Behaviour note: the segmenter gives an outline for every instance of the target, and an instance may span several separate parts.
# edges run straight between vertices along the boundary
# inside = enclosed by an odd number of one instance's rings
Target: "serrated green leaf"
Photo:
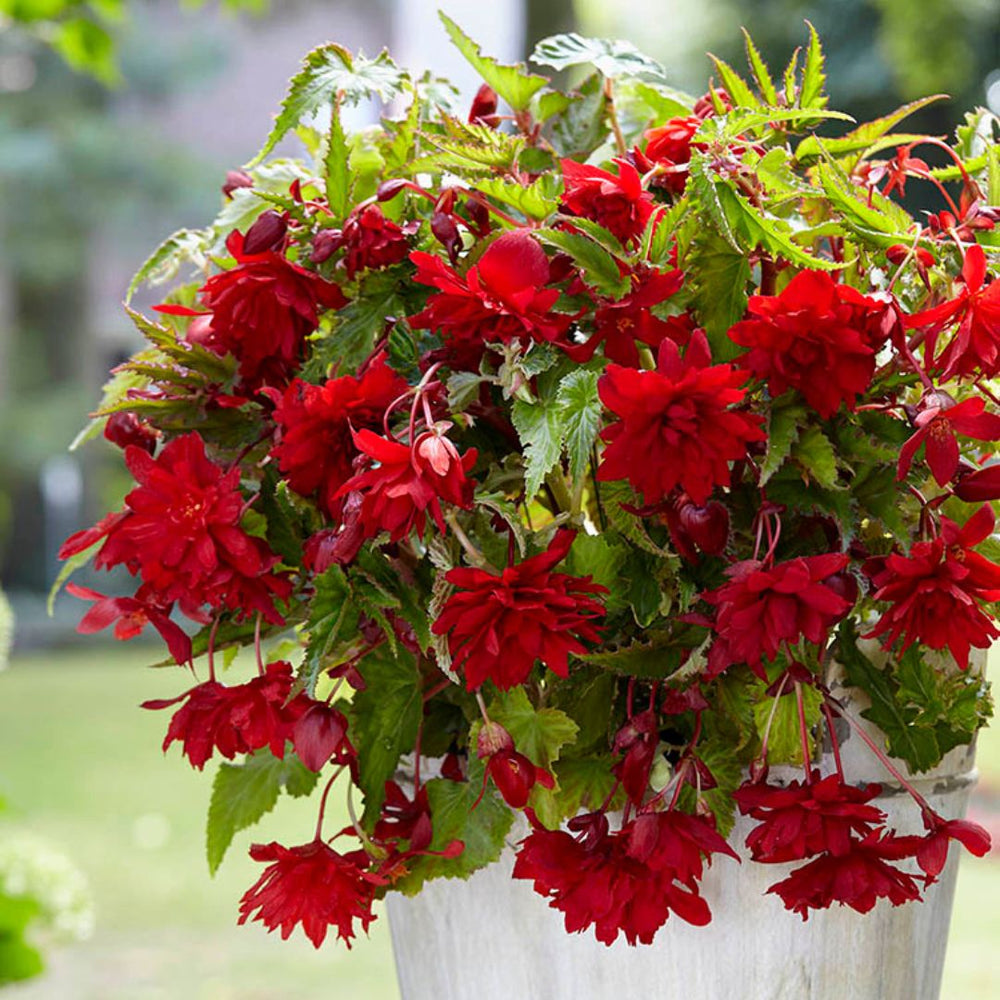
[[[331,108],[330,125],[327,134],[324,159],[325,193],[330,210],[335,219],[345,218],[350,206],[351,176],[349,166],[349,147],[343,127],[338,104],[334,102]]]
[[[145,282],[156,285],[169,280],[175,276],[182,263],[189,262],[196,268],[203,268],[207,262],[205,256],[205,249],[211,237],[211,230],[200,230],[180,229],[169,236],[149,255],[132,278],[126,291],[125,302],[130,302],[136,290]]]
[[[888,115],[863,123],[843,136],[835,138],[823,138],[822,145],[826,151],[836,157],[851,153],[861,153],[888,133],[900,122],[918,110],[940,100],[946,99],[946,95],[937,94],[909,102]],[[815,136],[807,136],[798,145],[795,151],[795,159],[801,161],[822,155],[820,144]],[[910,141],[908,136],[899,136],[897,141],[904,142]],[[855,157],[844,169],[849,169],[859,157]]]
[[[602,407],[597,388],[600,373],[581,369],[572,372],[563,378],[559,385],[556,398],[561,411],[560,415],[570,467],[570,475],[574,478],[582,476],[588,467],[592,448],[596,440],[601,421]]]
[[[729,96],[735,108],[757,109],[761,107],[760,102],[740,75],[724,61],[710,54],[709,56],[719,74],[721,82]]]
[[[614,762],[609,754],[568,759],[557,762],[555,769],[558,785],[555,794],[557,807],[562,816],[571,817],[582,811],[596,810],[604,804],[614,787],[617,780],[612,772]],[[613,801],[609,808],[620,808],[622,803]]]
[[[606,532],[599,535],[590,535],[580,531],[575,537],[566,562],[568,573],[577,576],[589,576],[596,583],[606,587],[614,594],[620,578],[619,572],[627,556],[627,547],[612,540],[615,536]]]
[[[359,669],[366,683],[366,688],[355,693],[352,703],[352,737],[358,752],[359,784],[365,795],[365,809],[362,821],[369,829],[378,817],[384,798],[384,783],[393,777],[398,765],[400,756],[413,750],[423,711],[420,677],[413,656],[401,648],[397,656],[386,655],[382,649],[362,659]]]
[[[551,126],[553,145],[561,156],[585,161],[604,142],[609,134],[606,109],[607,102],[601,76],[595,73],[585,79],[570,97],[571,103],[564,113],[554,119]]]
[[[403,92],[406,74],[396,66],[385,49],[373,60],[361,54],[354,56],[345,48],[335,43],[326,43],[307,53],[301,70],[290,81],[289,89],[265,144],[249,165],[259,163],[290,130],[337,99],[346,104],[354,104],[375,96],[386,103]]]
[[[675,117],[685,117],[691,114],[695,101],[690,95],[655,82],[632,80],[620,82],[616,88],[616,99],[619,104],[630,96],[643,103],[648,110],[653,123],[658,124]]]
[[[803,69],[801,87],[798,99],[798,107],[805,109],[824,108],[828,99],[822,94],[826,79],[824,68],[825,61],[819,37],[813,25],[807,21],[810,37],[806,51]]]
[[[512,408],[511,417],[522,446],[525,463],[525,489],[527,498],[534,498],[547,474],[554,468],[561,455],[564,432],[561,409],[553,400],[543,400],[530,404],[518,398]]]
[[[735,758],[731,745],[703,737],[699,742],[696,753],[710,771],[716,783],[714,788],[700,790],[700,794],[690,785],[686,785],[681,791],[678,801],[680,808],[693,813],[701,800],[713,814],[719,834],[724,837],[728,836],[734,824],[736,806],[732,795],[743,779],[743,771],[740,761]]]
[[[440,10],[439,17],[454,45],[491,88],[515,111],[527,110],[533,96],[550,82],[546,77],[528,73],[524,64],[508,65],[500,64],[496,59],[482,55],[480,46],[464,33],[460,27]]]
[[[643,633],[644,638],[621,646],[608,642],[600,650],[577,656],[581,662],[598,666],[619,676],[656,679],[668,677],[680,667],[683,658],[704,641],[706,630],[698,626],[686,626],[681,630],[666,632],[647,630]]]
[[[315,593],[310,605],[305,627],[309,637],[305,659],[298,675],[306,694],[313,695],[318,677],[326,665],[326,658],[335,648],[338,642],[354,634],[357,627],[359,612],[354,602],[345,573],[339,565],[333,565],[315,578],[314,587]]]
[[[844,268],[844,264],[826,260],[808,253],[794,242],[790,225],[782,219],[769,215],[751,205],[749,201],[726,183],[716,183],[716,188],[719,201],[734,232],[741,238],[745,249],[750,250],[761,247],[773,255],[804,267],[832,271]]]
[[[759,737],[762,741],[774,707],[774,714],[768,737],[768,762],[774,764],[803,764],[803,754],[798,707],[794,693],[784,693],[778,700],[775,708],[775,698],[764,696],[753,705],[754,720]],[[811,758],[815,751],[817,740],[813,731],[820,719],[823,696],[815,687],[807,685],[802,687],[804,712]]]
[[[800,431],[798,438],[792,445],[791,456],[819,485],[826,489],[830,490],[839,489],[837,461],[836,453],[832,444],[820,428],[815,425],[810,425]]]
[[[761,466],[760,485],[764,486],[778,470],[791,453],[792,446],[798,441],[801,426],[806,416],[806,411],[803,406],[792,404],[773,408],[770,416],[768,432],[767,450]]]
[[[697,237],[685,265],[686,272],[693,279],[688,283],[693,293],[693,303],[701,324],[705,329],[714,362],[730,361],[741,353],[741,348],[728,337],[728,330],[745,315],[748,299],[747,288],[751,275],[751,269],[744,254],[733,250],[727,242],[708,230]]]
[[[574,32],[551,36],[539,41],[530,59],[536,64],[550,66],[558,70],[581,65],[592,65],[606,77],[615,78],[636,76],[646,74],[664,78],[665,72],[660,63],[638,50],[631,42],[620,40],[587,38]]]
[[[826,164],[818,164],[815,170],[824,192],[852,229],[869,241],[883,247],[910,239],[905,233],[913,221],[904,210],[873,192],[871,203],[857,193],[853,187]]]
[[[538,229],[534,234],[544,243],[568,254],[580,269],[583,281],[600,293],[617,300],[627,294],[631,287],[628,275],[623,276],[614,256],[604,247],[593,239],[580,233],[554,229]]]
[[[287,786],[291,795],[300,796],[310,794],[318,779],[318,774],[310,771],[291,753],[281,760],[265,749],[249,756],[243,765],[221,763],[214,778],[206,834],[206,847],[209,870],[213,876],[218,869],[236,833],[253,825],[275,806],[281,789]]]
[[[747,30],[743,28],[745,46],[748,62],[752,70],[760,92],[765,102],[770,105],[778,105],[777,93],[768,68]]]
[[[558,210],[560,189],[558,179],[552,174],[544,174],[535,181],[527,185],[500,178],[484,178],[476,181],[475,189],[495,200],[516,210],[526,217],[540,221],[547,218]]]
[[[559,759],[562,748],[575,740],[580,727],[564,712],[555,708],[537,708],[531,703],[523,686],[517,686],[505,692],[500,692],[490,705],[488,710],[490,718],[504,727],[510,734],[518,751],[526,756],[536,765],[548,769]]]
[[[414,895],[428,879],[437,877],[466,879],[475,871],[496,860],[504,848],[505,840],[513,822],[514,814],[499,798],[492,787],[488,785],[479,804],[472,808],[483,786],[484,764],[474,755],[470,755],[468,781],[455,782],[444,779],[432,779],[425,784],[430,809],[433,833],[429,851],[442,851],[455,839],[461,840],[465,846],[463,853],[453,859],[429,856],[415,857],[410,865],[410,872],[394,886],[407,895]]]

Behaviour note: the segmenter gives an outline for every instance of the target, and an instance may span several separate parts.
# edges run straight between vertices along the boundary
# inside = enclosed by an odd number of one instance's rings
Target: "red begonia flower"
[[[921,443],[925,443],[925,455],[927,463],[938,485],[944,486],[950,482],[958,468],[960,456],[956,433],[976,440],[989,441],[1000,440],[1000,416],[983,412],[985,407],[984,399],[976,396],[956,404],[941,393],[935,393],[932,403],[921,411],[914,420],[916,431],[901,447],[897,467],[897,480],[902,480],[908,473],[914,456]]]
[[[782,642],[796,643],[803,637],[815,644],[821,643],[830,627],[851,609],[851,603],[825,581],[845,568],[850,559],[845,553],[830,553],[807,557],[801,557],[767,567],[757,560],[746,560],[735,564],[725,571],[730,581],[715,590],[702,594],[703,599],[717,608],[714,628],[724,641],[732,662],[759,668],[762,658],[775,659]]]
[[[536,766],[529,758],[513,749],[501,749],[490,756],[486,765],[486,773],[493,781],[505,802],[514,809],[524,808],[536,784],[549,789],[555,788],[555,780],[552,774],[544,768]]]
[[[344,501],[336,496],[340,488],[352,475],[352,464],[357,455],[350,430],[381,429],[387,407],[408,391],[408,384],[387,364],[384,351],[374,357],[361,376],[347,375],[327,380],[321,387],[294,379],[276,403],[274,418],[280,430],[280,440],[272,452],[291,488],[304,496],[317,496],[320,506],[333,519],[340,519]]]
[[[1000,464],[993,464],[962,476],[954,487],[955,494],[962,500],[968,503],[980,503],[993,500],[1000,499]]]
[[[704,504],[715,486],[730,484],[730,462],[745,456],[747,442],[763,440],[762,417],[729,409],[744,399],[744,374],[729,364],[711,366],[707,341],[702,331],[695,332],[682,359],[675,343],[666,339],[660,345],[657,371],[640,371],[610,364],[599,382],[599,398],[619,419],[600,433],[607,445],[598,474],[599,481],[628,480],[649,505],[658,503],[679,485],[695,503]]]
[[[320,310],[326,308],[338,309],[346,304],[346,299],[338,286],[291,262],[283,254],[270,250],[253,254],[244,253],[244,236],[234,230],[225,245],[237,262],[235,267],[211,277],[200,290],[200,301],[210,313],[212,343],[235,356],[239,364],[239,374],[246,385],[256,387],[264,384],[283,386],[301,362],[306,337],[318,328]]]
[[[824,852],[839,856],[852,850],[852,834],[863,838],[885,822],[885,813],[868,802],[882,792],[882,786],[872,783],[860,788],[846,784],[836,773],[813,783],[794,781],[785,786],[745,782],[733,794],[741,813],[761,821],[747,836],[746,843],[755,862],[780,863],[800,860]]]
[[[927,347],[928,364],[941,369],[943,378],[984,375],[991,378],[1000,372],[1000,280],[985,284],[987,265],[985,254],[981,246],[974,244],[966,251],[962,272],[962,285],[955,298],[909,317],[906,326],[928,330]],[[934,357],[938,336],[945,328],[957,324],[957,328],[941,353]]]
[[[76,597],[95,602],[78,624],[77,631],[82,634],[90,634],[101,630],[114,623],[114,637],[119,640],[129,640],[140,634],[147,624],[152,624],[167,644],[170,653],[178,664],[188,663],[191,659],[191,640],[184,631],[169,618],[171,606],[162,606],[152,601],[146,601],[138,597],[112,597],[103,595],[96,591],[70,582],[66,585],[67,592]]]
[[[570,821],[570,828],[584,831],[579,839],[564,831],[534,830],[520,845],[512,877],[532,880],[535,891],[549,899],[550,906],[564,913],[567,932],[581,932],[593,924],[597,939],[610,946],[621,932],[629,943],[649,944],[672,912],[685,921],[700,926],[711,921],[709,906],[696,890],[704,854],[733,853],[707,820],[664,813],[643,815],[611,833],[602,814],[578,817]]]
[[[395,781],[385,781],[385,796],[380,815],[373,832],[375,839],[381,843],[404,840],[409,841],[411,850],[422,851],[428,847],[432,838],[432,824],[426,783],[422,785],[411,800]]]
[[[921,898],[917,884],[913,876],[888,863],[913,855],[915,837],[902,838],[876,831],[853,843],[849,851],[839,855],[825,853],[792,872],[788,878],[770,887],[767,891],[779,894],[786,908],[801,915],[806,920],[810,909],[827,909],[834,902],[848,906],[861,913],[868,913],[879,899],[886,898],[895,906]]]
[[[648,787],[650,773],[659,743],[659,725],[657,713],[652,708],[634,715],[616,734],[613,743],[613,753],[624,755],[613,768],[613,772],[620,781],[630,800],[637,805],[641,804]]]
[[[607,589],[590,580],[551,571],[566,557],[576,533],[560,529],[546,551],[504,569],[500,575],[473,568],[455,568],[446,574],[447,581],[459,588],[448,599],[433,626],[434,634],[447,635],[455,669],[464,669],[468,690],[474,690],[489,679],[504,691],[526,680],[537,659],[562,678],[568,676],[568,655],[586,652],[581,640],[598,641],[599,629],[590,621],[604,614],[603,604],[585,595],[607,593]]]
[[[796,275],[778,296],[751,296],[747,309],[753,318],[734,324],[728,335],[737,344],[750,350],[736,362],[766,382],[773,397],[790,388],[796,389],[822,418],[831,418],[842,403],[853,410],[859,394],[865,393],[874,372],[876,352],[889,335],[895,315],[887,303],[865,296],[849,286],[836,283],[826,272],[804,271]]]
[[[371,911],[376,887],[385,883],[385,879],[367,870],[370,860],[364,849],[340,854],[318,838],[308,844],[287,848],[275,842],[266,845],[254,844],[249,851],[254,861],[270,862],[258,880],[241,898],[238,923],[243,924],[249,919],[259,920],[271,931],[280,927],[282,939],[287,939],[298,923],[317,949],[324,941],[329,927],[335,927],[339,938],[350,948],[355,934],[355,920],[365,932],[377,916]]]
[[[1000,634],[992,619],[981,607],[981,602],[991,603],[1000,600],[1000,567],[971,549],[992,533],[995,520],[991,507],[983,505],[960,530],[955,522],[942,517],[939,538],[913,543],[908,556],[894,553],[881,560],[874,560],[865,569],[876,589],[872,600],[891,604],[866,637],[885,636],[882,643],[887,649],[902,636],[901,653],[916,641],[937,650],[947,647],[961,668],[967,668],[970,647],[986,649]]]
[[[410,254],[410,258],[417,266],[415,281],[438,289],[421,312],[409,318],[411,326],[439,331],[445,342],[442,357],[454,368],[477,370],[486,343],[497,342],[508,343],[514,340],[556,341],[570,325],[571,317],[549,312],[560,295],[558,289],[544,289],[550,277],[549,262],[544,250],[526,230],[516,230],[499,236],[462,276],[437,256],[419,251]]]
[[[615,160],[619,173],[615,175],[598,167],[563,159],[561,165],[565,188],[560,208],[566,213],[594,221],[606,228],[622,242],[626,243],[642,234],[653,211],[654,203],[650,194],[643,190],[640,175],[633,165],[622,159]]]
[[[288,579],[269,572],[279,560],[262,539],[250,536],[239,526],[246,504],[240,490],[240,468],[225,471],[206,456],[204,442],[196,432],[171,440],[155,459],[134,444],[125,449],[125,461],[139,485],[125,497],[125,510],[111,514],[93,528],[75,534],[65,541],[59,555],[64,560],[104,538],[94,566],[106,570],[123,563],[132,575],[141,574],[147,598],[163,605],[178,601],[190,605],[209,604],[212,608],[228,607],[242,617],[259,610],[273,624],[284,622],[274,605],[274,598],[286,599],[292,590]]]
[[[165,752],[174,741],[182,742],[182,752],[199,771],[216,750],[228,760],[268,745],[275,756],[283,759],[286,740],[292,737],[294,725],[312,701],[304,696],[288,701],[293,682],[292,666],[283,660],[268,664],[264,674],[240,685],[226,686],[212,680],[197,685],[176,698],[146,701],[140,707],[157,710],[184,702],[172,717],[163,745]]]
[[[353,280],[358,271],[385,268],[406,259],[409,252],[409,246],[403,229],[396,223],[386,218],[378,204],[369,204],[352,212],[345,222],[342,230],[329,229],[319,231],[309,260],[315,263],[322,262],[339,249],[345,249],[343,264],[348,279]]]
[[[648,271],[632,275],[632,290],[622,299],[599,304],[594,314],[594,332],[583,344],[561,345],[574,362],[584,363],[592,358],[598,346],[603,342],[605,358],[625,366],[636,368],[641,364],[636,340],[655,349],[667,338],[684,344],[690,339],[691,331],[685,318],[679,317],[660,319],[651,312],[651,307],[670,298],[683,284],[683,274],[679,269],[666,272]]]
[[[441,499],[464,509],[471,509],[474,483],[466,477],[476,461],[477,451],[471,448],[462,456],[448,439],[434,431],[428,431],[418,436],[411,447],[378,435],[367,429],[353,433],[355,448],[377,464],[347,481],[340,489],[338,496],[356,490],[363,495],[360,521],[368,537],[373,537],[383,530],[389,532],[391,541],[399,541],[415,528],[419,536],[423,534],[428,509],[442,534],[446,531],[441,505]]]
[[[701,118],[694,116],[671,119],[663,125],[646,131],[643,136],[647,141],[645,155],[649,160],[662,165],[667,168],[666,172],[657,176],[652,183],[666,187],[676,195],[683,192],[688,176],[687,166],[691,157],[692,139],[702,122]]]
[[[965,820],[945,820],[935,813],[925,810],[923,814],[924,825],[929,831],[925,837],[921,838],[916,854],[917,863],[929,878],[936,878],[945,866],[950,840],[957,840],[971,853],[977,857],[983,857],[991,851],[992,843],[989,833],[979,824]]]

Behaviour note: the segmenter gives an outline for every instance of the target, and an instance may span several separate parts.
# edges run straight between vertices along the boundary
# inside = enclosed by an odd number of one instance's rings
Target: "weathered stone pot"
[[[514,836],[499,861],[464,881],[438,880],[427,884],[417,898],[389,895],[388,909],[402,1000],[619,1000],[626,997],[672,1000],[936,1000],[939,992],[958,865],[958,848],[954,846],[938,882],[926,890],[924,902],[895,907],[883,900],[866,916],[840,905],[812,914],[807,922],[785,910],[778,896],[765,892],[796,865],[762,865],[749,862],[743,843],[754,822],[740,817],[729,839],[743,859],[742,865],[720,857],[705,876],[702,893],[712,909],[713,923],[700,929],[671,916],[651,946],[630,947],[622,938],[609,948],[596,941],[590,931],[578,936],[565,933],[562,915],[533,892],[529,882],[511,879]],[[845,769],[855,783],[877,781],[883,785],[883,795],[874,801],[900,833],[923,833],[918,809],[857,736],[844,729],[841,735]],[[935,770],[913,778],[913,785],[947,818],[963,817],[975,776],[973,747],[962,747],[950,752]],[[800,770],[772,768],[772,781],[800,777]],[[820,763],[825,774],[835,767],[829,752]],[[866,706],[855,702],[854,716]]]

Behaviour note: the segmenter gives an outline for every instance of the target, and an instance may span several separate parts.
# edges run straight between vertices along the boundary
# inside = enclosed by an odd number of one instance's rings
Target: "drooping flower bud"
[[[343,749],[352,750],[346,738],[348,723],[346,717],[339,711],[331,706],[316,701],[295,723],[292,733],[292,741],[296,754],[308,769],[315,772],[320,771],[333,755]]]
[[[252,187],[254,182],[252,176],[241,170],[228,170],[224,182],[221,189],[226,198],[231,199],[233,193],[236,189]]]
[[[259,254],[271,250],[279,251],[286,235],[288,223],[287,216],[274,210],[267,210],[261,214],[246,232],[243,245],[243,253],[249,255]]]
[[[123,449],[130,445],[136,445],[152,455],[155,451],[158,438],[158,433],[147,423],[131,412],[119,411],[109,416],[104,429],[104,437],[112,443]]]
[[[729,515],[727,509],[718,501],[712,501],[704,506],[691,503],[684,504],[679,511],[679,518],[681,525],[698,548],[708,555],[718,555],[724,550],[729,534]]]
[[[491,128],[496,128],[499,123],[499,119],[496,115],[498,100],[496,92],[484,82],[479,88],[473,100],[468,117],[469,123],[486,125]]]

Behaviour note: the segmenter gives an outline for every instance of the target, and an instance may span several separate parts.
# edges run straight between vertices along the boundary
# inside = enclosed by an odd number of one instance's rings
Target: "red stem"
[[[812,756],[812,751],[810,746],[807,725],[805,717],[804,702],[801,682],[795,681],[794,686],[799,722],[800,737],[803,755],[803,765],[807,783],[812,784],[813,776],[811,764]]]

